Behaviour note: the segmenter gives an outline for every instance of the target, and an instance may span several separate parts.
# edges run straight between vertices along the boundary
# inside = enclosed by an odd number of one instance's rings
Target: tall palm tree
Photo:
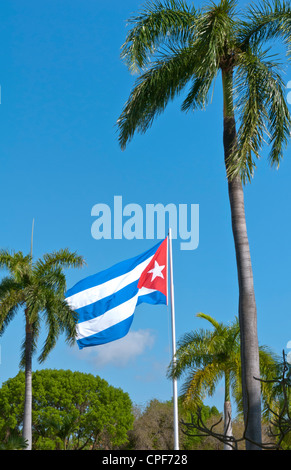
[[[140,13],[129,20],[131,28],[122,47],[122,56],[131,71],[137,71],[139,76],[118,120],[120,146],[123,150],[136,132],[145,133],[157,116],[164,111],[168,103],[187,87],[185,99],[182,104],[182,111],[203,109],[207,104],[212,85],[218,76],[222,78],[223,100],[223,135],[224,155],[237,266],[239,293],[238,305],[241,341],[242,382],[245,420],[250,441],[261,443],[261,419],[260,382],[254,379],[260,377],[257,329],[257,314],[252,267],[245,215],[243,185],[252,178],[263,144],[267,140],[271,147],[269,157],[271,165],[278,166],[289,137],[291,121],[285,97],[285,92],[280,69],[274,60],[270,60],[260,45],[260,38],[265,41],[266,33],[256,36],[252,13],[248,10],[249,18],[242,20],[237,12],[233,0],[222,0],[217,5],[212,2],[204,8],[198,10],[180,0],[170,0],[163,2],[148,2]],[[258,449],[255,444],[247,441],[247,449]],[[269,30],[266,23],[262,31]]]
[[[190,406],[192,410],[198,409],[206,395],[212,396],[219,382],[224,379],[224,435],[231,440],[232,434],[232,417],[231,394],[233,395],[239,412],[242,408],[240,344],[239,327],[239,322],[237,318],[230,325],[221,324],[209,315],[198,313],[198,317],[207,320],[214,328],[213,330],[201,329],[187,333],[179,340],[175,360],[170,364],[168,374],[171,377],[179,378],[187,372],[187,377],[182,387],[182,393],[185,404]],[[270,377],[276,370],[277,358],[268,348],[261,346],[259,350],[260,364],[264,377]],[[263,391],[264,399],[268,399],[271,393],[270,387],[264,386]],[[224,448],[226,450],[231,450],[232,446],[226,442]]]
[[[43,362],[55,345],[60,334],[65,333],[67,343],[73,344],[76,334],[76,313],[70,309],[64,298],[64,294],[66,290],[66,280],[62,268],[75,267],[81,267],[84,263],[83,258],[65,249],[51,254],[47,254],[33,263],[31,255],[24,256],[22,252],[10,252],[6,250],[0,250],[0,267],[9,271],[9,276],[4,277],[0,283],[0,334],[2,334],[19,309],[24,310],[25,322],[25,335],[22,347],[21,366],[25,368],[25,396],[23,426],[23,437],[28,443],[27,450],[31,450],[32,440],[32,424],[31,420],[32,408],[32,357],[36,350],[37,340],[39,336],[42,317],[44,318],[48,332],[40,355],[38,359]]]

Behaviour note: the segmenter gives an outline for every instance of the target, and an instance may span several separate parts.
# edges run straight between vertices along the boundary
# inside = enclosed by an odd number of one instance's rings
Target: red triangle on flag
[[[152,259],[145,269],[142,273],[139,280],[137,288],[141,289],[139,288],[145,287],[151,289],[157,290],[162,293],[167,297],[167,246],[168,238],[165,238],[157,250]]]

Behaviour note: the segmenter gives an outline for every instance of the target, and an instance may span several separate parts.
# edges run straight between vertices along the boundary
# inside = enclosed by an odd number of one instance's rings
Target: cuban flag
[[[71,309],[78,313],[77,332],[77,343],[80,349],[87,347],[103,344],[122,338],[128,333],[133,320],[135,308],[141,303],[160,304],[167,304],[167,269],[168,237],[149,250],[138,256],[119,263],[106,270],[83,279],[66,292],[66,300]]]

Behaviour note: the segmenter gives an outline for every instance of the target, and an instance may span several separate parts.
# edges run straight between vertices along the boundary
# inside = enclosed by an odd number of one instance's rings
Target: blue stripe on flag
[[[167,300],[165,295],[162,293],[158,291],[154,291],[154,292],[144,295],[138,297],[137,305],[139,305],[142,303],[147,303],[156,305],[159,304],[167,304]]]
[[[108,343],[114,341],[123,337],[127,334],[131,326],[133,319],[134,315],[121,322],[96,334],[77,340],[77,343],[80,349],[87,347]]]
[[[120,290],[98,301],[84,307],[75,310],[78,314],[78,322],[80,323],[91,319],[103,314],[107,311],[112,309],[125,302],[134,296],[138,293],[138,280]]]

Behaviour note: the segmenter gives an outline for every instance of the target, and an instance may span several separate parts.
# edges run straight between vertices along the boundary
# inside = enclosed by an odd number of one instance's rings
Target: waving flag
[[[78,313],[77,334],[77,343],[80,349],[86,347],[104,344],[121,338],[127,334],[133,321],[133,317],[136,306],[143,302],[154,304],[167,304],[167,246],[168,240],[167,238],[139,256],[122,262],[104,271],[86,278],[79,282],[66,293],[66,300],[70,307]]]

